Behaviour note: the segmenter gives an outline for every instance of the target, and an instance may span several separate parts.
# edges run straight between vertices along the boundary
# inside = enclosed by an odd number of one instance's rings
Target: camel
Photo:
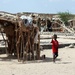
[[[36,31],[37,27],[35,27],[32,25],[33,26],[28,26],[26,27],[23,22],[22,20],[12,21],[7,20],[3,19],[0,19],[0,21],[1,27],[5,30],[3,32],[5,33],[7,38],[8,38],[7,42],[8,46],[7,50],[7,54],[12,54],[10,55],[14,54],[15,57],[17,54],[18,61],[24,60],[23,61],[23,62],[27,60],[36,60],[36,58],[37,56],[37,59],[40,59],[40,54],[39,45],[40,41],[38,44],[37,50],[36,50],[34,50],[35,46],[34,48],[34,38],[36,34]],[[35,55],[35,51],[36,51],[36,57]],[[38,40],[40,40],[39,38]]]

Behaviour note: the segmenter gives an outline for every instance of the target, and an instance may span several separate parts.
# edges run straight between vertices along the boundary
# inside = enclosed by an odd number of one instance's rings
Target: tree
[[[66,25],[68,25],[68,20],[75,18],[74,17],[74,15],[73,15],[68,12],[59,12],[58,14],[61,19],[64,23]]]

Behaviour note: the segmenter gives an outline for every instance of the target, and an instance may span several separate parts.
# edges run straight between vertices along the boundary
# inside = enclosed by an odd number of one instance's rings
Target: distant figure
[[[37,23],[38,28],[39,26],[39,31],[41,31],[41,27],[40,29],[41,25],[41,18],[38,18]]]
[[[58,48],[59,44],[57,40],[57,35],[55,33],[52,37],[51,44],[52,42],[52,46],[53,58],[53,62],[55,62],[55,60],[58,56]]]
[[[42,19],[41,22],[41,32],[47,31],[46,30],[46,23],[45,19]]]
[[[52,31],[52,23],[48,18],[47,20],[47,31],[53,32]]]

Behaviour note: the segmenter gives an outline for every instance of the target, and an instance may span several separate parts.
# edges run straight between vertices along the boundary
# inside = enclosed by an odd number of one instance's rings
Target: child
[[[59,44],[57,40],[57,35],[55,33],[52,37],[52,42],[51,40],[52,46],[53,58],[53,62],[55,62],[55,60],[58,56],[58,48]]]

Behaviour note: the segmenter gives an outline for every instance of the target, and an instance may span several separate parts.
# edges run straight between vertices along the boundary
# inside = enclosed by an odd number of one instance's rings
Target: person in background
[[[58,52],[59,42],[57,40],[57,35],[55,33],[52,37],[51,44],[52,42],[52,46],[53,58],[53,62],[55,62],[55,60],[58,56]]]
[[[52,32],[52,23],[48,18],[47,21],[47,31]]]
[[[37,21],[37,26],[39,27],[39,31],[41,31],[41,27],[40,29],[41,25],[41,18],[38,18]]]
[[[41,32],[47,31],[46,30],[46,23],[45,19],[42,19],[41,22]]]

